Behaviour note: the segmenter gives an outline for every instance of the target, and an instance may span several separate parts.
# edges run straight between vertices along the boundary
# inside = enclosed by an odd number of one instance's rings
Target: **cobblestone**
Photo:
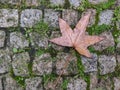
[[[18,26],[18,10],[16,9],[0,9],[0,27],[14,27]]]

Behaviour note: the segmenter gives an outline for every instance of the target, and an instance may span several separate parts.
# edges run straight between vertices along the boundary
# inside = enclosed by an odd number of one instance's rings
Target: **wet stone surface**
[[[84,80],[77,78],[79,79],[72,79],[68,82],[67,89],[68,90],[86,90],[87,86],[87,84]]]
[[[33,32],[29,34],[30,36],[31,45],[36,48],[40,47],[41,48],[47,48],[48,46],[48,37],[42,34],[40,34],[36,32]]]
[[[29,44],[28,39],[27,41],[24,35],[21,34],[23,33],[17,32],[13,32],[11,33],[10,34],[10,47],[15,48],[24,48],[29,46]]]
[[[4,82],[4,90],[24,90],[14,79],[10,77],[6,77],[3,82]]]
[[[14,27],[18,26],[18,10],[16,9],[0,9],[0,27]]]
[[[37,75],[51,74],[52,70],[52,59],[50,55],[51,54],[45,53],[39,56],[36,56],[34,61],[33,62],[33,68],[32,69],[34,74]]]
[[[103,3],[109,1],[107,0],[87,0],[91,3],[94,4],[98,4]]]
[[[100,55],[99,58],[98,63],[99,61],[99,64],[100,74],[103,75],[110,73],[115,71],[116,64],[116,60],[114,56],[113,55],[109,56],[104,55]]]
[[[65,2],[65,0],[50,0],[51,5],[58,6],[64,6]]]
[[[75,8],[79,7],[82,1],[83,0],[69,0],[70,5]]]
[[[65,53],[61,52],[63,53],[58,53],[58,54],[56,58],[55,66],[56,70],[56,74],[61,75],[59,74],[66,75],[74,75],[78,73],[77,62],[77,58],[71,54],[67,53]]]
[[[56,83],[55,83],[58,78],[58,77],[55,80],[49,81],[44,85],[45,90],[63,90],[61,86],[62,86],[62,83],[63,83],[63,79],[60,77],[60,78],[57,84],[57,86]],[[55,85],[56,85],[56,86]]]
[[[6,34],[4,31],[0,30],[0,47],[4,47],[5,42]]]
[[[21,27],[32,27],[37,23],[42,20],[42,11],[37,9],[25,9],[25,10],[21,12],[21,20],[20,21],[21,25],[20,23]]]
[[[98,58],[96,54],[95,55],[94,53],[92,58],[88,58],[83,56],[81,58],[82,64],[83,64],[85,69],[84,72],[87,73],[97,71],[97,64]]]
[[[112,24],[112,20],[114,12],[111,10],[105,10],[101,12],[99,16],[99,23],[97,24],[102,25],[102,24],[111,25]]]
[[[60,12],[50,9],[45,9],[44,12],[44,22],[49,24],[49,26],[54,27],[58,27],[59,26],[58,23],[58,19],[60,16]]]
[[[114,44],[114,39],[111,32],[107,31],[109,32],[104,32],[101,34],[99,35],[104,38],[106,38],[104,40],[97,43],[92,46],[96,49],[94,50],[97,50],[101,51],[109,47],[114,47],[115,43]]]
[[[40,77],[33,77],[35,78],[30,78],[25,80],[26,88],[26,90],[44,90],[42,84],[42,78]]]
[[[12,67],[15,75],[18,76],[28,76],[29,74],[28,67],[29,61],[30,63],[30,58],[28,53],[27,52],[23,52],[23,53],[16,54],[11,58],[13,59],[12,63]]]
[[[6,72],[10,71],[11,61],[10,55],[9,54],[9,50],[7,49],[5,50],[1,49],[0,52],[0,74],[6,73]]]
[[[116,77],[112,80],[114,80],[114,90],[120,90],[120,78],[118,77]]]
[[[62,13],[62,18],[70,25],[75,25],[77,23],[78,19],[78,12],[74,10],[64,9]],[[71,20],[71,18],[72,18],[72,19]]]

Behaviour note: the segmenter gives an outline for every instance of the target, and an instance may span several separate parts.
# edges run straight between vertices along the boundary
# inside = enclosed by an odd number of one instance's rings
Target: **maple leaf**
[[[93,57],[92,56],[87,48],[87,47],[96,43],[99,42],[104,39],[103,37],[95,36],[86,35],[85,33],[87,25],[88,25],[90,16],[91,16],[91,12],[88,12],[86,15],[81,18],[74,29],[73,31],[68,24],[62,19],[59,18],[59,24],[62,35],[61,37],[52,39],[50,41],[56,44],[63,46],[73,47],[81,54],[85,56],[91,58],[89,57]]]

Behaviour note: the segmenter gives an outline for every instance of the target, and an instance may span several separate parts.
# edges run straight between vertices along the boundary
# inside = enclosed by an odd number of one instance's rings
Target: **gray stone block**
[[[87,73],[97,71],[97,64],[98,58],[96,54],[95,55],[94,53],[92,58],[88,58],[83,56],[81,57],[82,65],[83,63],[85,70],[83,71]]]
[[[101,12],[99,16],[99,21],[98,25],[106,24],[107,25],[111,25],[112,24],[112,20],[114,12],[111,10],[105,10]]]
[[[2,74],[8,72],[9,72],[11,64],[11,60],[10,56],[9,51],[8,49],[3,50],[2,48],[0,51],[0,74]]]
[[[87,9],[87,11],[85,11],[82,13],[82,17],[83,16],[87,13],[91,11],[91,14],[88,26],[89,27],[95,24],[96,16],[96,10],[94,9]]]
[[[52,6],[64,6],[65,2],[65,0],[50,0],[51,7]]]
[[[117,39],[117,49],[120,49],[120,35]]]
[[[63,53],[58,53],[57,57],[56,58],[55,66],[56,70],[56,74],[61,75],[59,74],[66,75],[72,75],[70,74],[74,75],[78,73],[77,62],[77,58],[71,54],[67,53],[65,53],[61,52]]]
[[[44,35],[40,34],[36,32],[33,32],[29,34],[30,36],[31,45],[36,48],[40,47],[41,48],[47,48],[48,46],[48,37]]]
[[[0,3],[7,4],[16,5],[20,5],[22,0],[0,0]]]
[[[30,58],[28,53],[27,52],[23,52],[23,53],[16,54],[11,58],[13,59],[12,63],[12,67],[15,75],[18,76],[28,76],[29,74],[28,65],[30,61]]]
[[[21,12],[21,16],[20,20],[21,20],[20,22],[21,24],[20,23],[21,27],[32,27],[37,23],[42,20],[42,11],[37,9],[25,9],[25,10]]]
[[[52,59],[50,55],[51,54],[46,53],[39,56],[36,56],[34,62],[33,60],[33,65],[32,69],[34,74],[37,75],[51,74],[52,70]]]
[[[29,44],[28,39],[27,41],[24,35],[23,35],[19,32],[14,32],[10,33],[10,47],[15,48],[24,48],[29,46]]]
[[[29,6],[39,6],[40,4],[40,0],[26,0],[26,5]]]
[[[98,36],[104,37],[105,39],[93,45],[93,46],[95,49],[96,50],[102,51],[103,50],[109,47],[114,47],[115,43],[114,44],[114,39],[111,32],[107,31],[109,32],[104,32]]]
[[[46,83],[44,86],[45,90],[63,90],[63,88],[61,87],[63,83],[63,80],[60,76],[60,78],[58,77],[54,78],[56,79],[54,80],[52,80],[50,82],[50,80],[47,82]],[[60,79],[59,80],[57,83],[54,83],[57,81],[54,81],[57,80],[58,80],[58,78]],[[55,85],[56,85],[56,86],[55,87]]]
[[[98,4],[106,2],[108,2],[108,0],[87,0],[92,4]]]
[[[100,55],[99,58],[98,63],[99,61],[99,64],[100,74],[103,75],[114,72],[115,71],[116,63],[116,58],[115,57],[111,55],[112,56]]]
[[[49,26],[52,27],[57,27],[57,29],[59,25],[58,24],[58,19],[60,16],[60,12],[50,9],[45,9],[44,14],[44,21],[46,24],[47,22]]]
[[[120,78],[119,77],[116,77],[113,79],[114,83],[114,90],[120,90]]]
[[[69,0],[70,5],[75,8],[79,7],[82,2],[82,0]]]
[[[26,90],[43,90],[42,82],[42,78],[40,77],[33,77],[35,78],[30,78],[25,80],[26,88]]]
[[[0,27],[14,27],[18,26],[18,10],[14,9],[0,9]]]
[[[77,78],[79,79],[70,79],[70,81],[69,81],[67,86],[67,90],[86,90],[87,86],[87,84],[84,80]]]
[[[24,90],[14,79],[8,76],[8,77],[5,78],[3,82],[4,82],[4,90]]]
[[[72,10],[64,9],[62,13],[62,18],[70,25],[75,25],[78,21],[78,12],[74,10]]]
[[[5,42],[6,34],[5,32],[0,30],[0,47],[4,47]]]

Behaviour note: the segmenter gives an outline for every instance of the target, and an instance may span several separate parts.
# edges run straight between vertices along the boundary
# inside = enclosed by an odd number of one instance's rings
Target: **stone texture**
[[[4,90],[3,89],[2,79],[0,77],[0,90]]]
[[[0,47],[4,47],[6,34],[5,32],[0,30]]]
[[[94,90],[114,90],[112,89],[113,85],[112,82],[110,78],[107,77],[103,79],[99,79],[99,80],[95,88],[91,89]]]
[[[3,50],[5,49],[1,49],[0,52],[0,74],[2,74],[8,72],[10,69],[11,64],[11,60],[9,52],[9,50],[7,49]]]
[[[19,32],[14,32],[10,33],[10,47],[15,48],[24,48],[29,46],[29,44],[28,39],[27,41],[24,35],[23,35]]]
[[[87,0],[91,3],[94,4],[98,4],[109,1],[107,0]]]
[[[117,54],[117,61],[119,65],[120,63],[120,55]]]
[[[107,31],[109,32],[104,32],[101,34],[100,35],[100,36],[106,38],[104,40],[97,43],[92,46],[97,50],[101,51],[109,47],[114,47],[115,43],[114,44],[114,39],[111,32]]]
[[[110,25],[111,25],[114,12],[111,10],[105,10],[101,12],[99,16],[99,23],[97,24],[101,25],[103,24]]]
[[[26,88],[26,90],[43,90],[42,82],[42,78],[40,77],[33,77],[35,78],[30,78],[25,80]]]
[[[62,46],[55,44],[51,42],[50,43],[52,48],[59,51],[63,51],[64,50],[64,46]],[[61,36],[61,35],[60,31],[52,31],[50,38],[52,39],[53,38],[57,38]]]
[[[59,26],[58,23],[58,19],[60,16],[60,12],[50,9],[45,9],[44,12],[44,21],[46,24],[47,22],[49,26],[54,27],[58,27]]]
[[[13,58],[12,65],[13,70],[15,75],[20,76],[28,76],[29,74],[28,67],[29,61],[30,63],[30,58],[28,53],[27,52],[23,52],[23,53],[16,54],[11,58]]]
[[[37,9],[26,9],[22,11],[21,14],[21,20],[20,22],[21,24],[20,23],[21,27],[32,27],[37,23],[42,20],[42,11]]]
[[[94,72],[90,73],[90,90],[95,90],[96,86],[97,86],[98,82],[97,72]]]
[[[14,9],[0,9],[0,27],[14,27],[18,26],[18,10]]]
[[[116,60],[114,56],[110,55],[112,56],[100,55],[99,58],[98,63],[99,61],[99,67],[101,76],[102,75],[107,74],[115,71],[116,64]]]
[[[88,26],[89,27],[95,24],[96,16],[96,10],[94,9],[87,9],[87,11],[85,11],[82,13],[82,17],[83,16],[90,11],[92,12],[91,15]]]
[[[120,49],[120,35],[117,39],[118,43],[117,41],[117,49]]]
[[[68,90],[86,90],[87,85],[85,81],[81,79],[77,78],[79,79],[72,79],[68,82],[67,89]]]
[[[96,54],[95,55],[94,53],[92,58],[88,58],[83,56],[81,58],[82,64],[83,64],[85,69],[84,72],[89,73],[90,72],[97,71],[97,64],[98,58]]]
[[[64,9],[62,13],[62,18],[70,25],[75,25],[78,21],[78,12],[74,10],[72,10]]]
[[[114,80],[114,90],[120,90],[120,78],[115,77]]]
[[[120,30],[120,21],[116,21],[116,25],[118,30]]]
[[[67,53],[65,53],[61,52],[63,53],[58,53],[58,55],[57,55],[55,64],[56,72],[59,76],[61,74],[64,75],[72,75],[70,74],[74,75],[78,73],[77,63],[77,59],[74,55]]]
[[[26,0],[26,5],[29,6],[36,6],[40,5],[40,1],[38,0]]]
[[[19,85],[18,84],[15,80],[12,79],[14,78],[12,78],[8,76],[8,78],[7,76],[4,80],[4,90],[25,90]]]
[[[60,78],[57,84],[55,83],[58,78],[58,77],[54,80],[49,81],[51,80],[49,80],[44,86],[45,90],[63,90],[62,86],[61,88],[63,80],[60,76]],[[56,86],[55,87],[55,85],[56,85]]]
[[[64,6],[65,2],[65,0],[50,0],[50,4],[53,6]]]
[[[48,37],[44,35],[40,34],[36,32],[32,32],[29,34],[30,36],[31,45],[36,48],[38,47],[43,48],[47,48],[48,46]]]
[[[0,0],[0,3],[6,4],[19,5],[21,2],[21,0]]]
[[[116,5],[119,6],[120,6],[120,0],[116,0]]]
[[[70,5],[75,8],[79,7],[82,2],[82,0],[69,0]]]
[[[43,54],[39,56],[36,56],[34,62],[33,60],[33,65],[32,69],[34,74],[37,75],[51,74],[52,70],[52,60],[50,54],[46,53]]]

